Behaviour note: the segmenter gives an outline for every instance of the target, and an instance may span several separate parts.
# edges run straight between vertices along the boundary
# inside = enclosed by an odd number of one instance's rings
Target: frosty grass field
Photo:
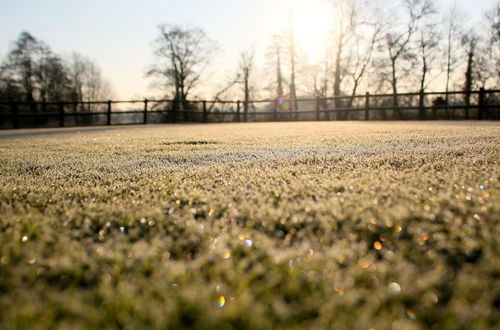
[[[475,122],[401,123],[329,123],[325,122],[116,127],[96,129],[0,132],[0,329],[114,329],[163,328],[236,329],[298,328],[321,329],[492,329],[500,324],[500,124]]]

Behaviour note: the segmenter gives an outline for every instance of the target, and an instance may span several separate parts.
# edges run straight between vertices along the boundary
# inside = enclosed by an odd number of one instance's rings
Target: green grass
[[[290,123],[198,125],[131,127],[30,136],[23,134],[0,138],[0,329],[114,329],[178,328],[257,329],[277,328],[344,329],[494,329],[500,322],[500,124],[496,123]]]

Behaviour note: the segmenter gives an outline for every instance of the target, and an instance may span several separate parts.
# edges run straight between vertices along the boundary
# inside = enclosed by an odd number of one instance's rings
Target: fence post
[[[335,110],[334,115],[336,121],[342,120],[342,113],[338,110],[340,107],[340,99],[339,101],[338,96],[334,96],[334,106]]]
[[[365,101],[365,121],[369,121],[369,117],[370,101],[370,93],[368,92],[366,92]]]
[[[466,90],[465,93],[465,119],[469,120],[469,112],[470,102],[471,92],[470,90]]]
[[[207,123],[207,105],[206,101],[204,101],[202,102],[203,108],[203,123]]]
[[[241,110],[241,104],[239,100],[237,102],[237,119],[239,123],[241,120],[240,114]]]
[[[295,117],[295,121],[299,121],[300,116],[299,113],[299,103],[295,94],[294,95],[294,101]]]
[[[107,117],[107,124],[108,126],[111,125],[111,113],[112,101],[110,100],[108,100]]]
[[[243,103],[243,110],[244,110],[243,112],[244,122],[248,122],[248,116],[249,104],[248,100],[244,100]]]
[[[12,102],[11,104],[12,116],[12,124],[14,129],[18,129],[19,127],[19,121],[18,110],[18,106],[16,102]]]
[[[319,96],[317,96],[316,101],[316,121],[319,121],[320,119],[320,101],[321,101]]]
[[[276,123],[278,120],[278,111],[280,104],[278,103],[280,103],[279,99],[275,101],[274,100],[273,115],[273,119]]]
[[[419,120],[425,120],[426,118],[424,110],[424,96],[425,98],[424,90],[422,89],[420,89],[419,96]],[[433,111],[433,119],[435,119],[434,113]]]
[[[59,125],[60,127],[64,127],[65,125],[65,121],[64,106],[63,102],[59,102],[58,104],[59,112]]]
[[[485,118],[484,114],[485,106],[485,89],[482,87],[481,87],[479,92],[479,96],[478,113],[478,119],[481,120]]]
[[[144,107],[143,120],[143,124],[145,124],[145,126],[148,122],[148,99],[145,99],[144,102]]]
[[[178,102],[177,99],[174,98],[171,102],[172,102],[171,121],[172,123],[176,123],[177,103]]]

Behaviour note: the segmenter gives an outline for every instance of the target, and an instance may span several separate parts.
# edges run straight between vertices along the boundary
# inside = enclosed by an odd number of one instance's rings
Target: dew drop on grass
[[[416,320],[416,314],[414,310],[409,308],[406,311],[406,313],[407,317],[411,319],[412,320]]]
[[[5,265],[9,264],[10,260],[8,256],[2,256],[0,259],[0,264]]]
[[[231,257],[231,253],[228,249],[227,251],[225,251],[224,255],[224,259],[226,259],[226,260],[230,258]]]
[[[383,247],[382,243],[378,241],[376,241],[373,246],[375,246],[373,247],[377,250],[381,250]]]
[[[119,231],[123,233],[125,230],[126,229],[122,226],[118,229],[121,230]]]
[[[226,301],[224,296],[220,295],[222,296],[219,296],[218,301],[218,305],[220,308],[224,307]]]
[[[399,284],[395,282],[393,282],[389,284],[389,289],[395,294],[399,294],[401,292],[401,288]]]
[[[253,246],[253,244],[252,240],[247,239],[247,240],[244,241],[245,246],[249,247],[249,248]]]
[[[26,236],[22,236],[21,241],[24,242],[28,241],[28,236],[24,235]]]
[[[422,298],[422,301],[424,305],[428,307],[432,307],[433,305],[437,304],[439,300],[435,293],[429,292],[430,293],[426,293]]]

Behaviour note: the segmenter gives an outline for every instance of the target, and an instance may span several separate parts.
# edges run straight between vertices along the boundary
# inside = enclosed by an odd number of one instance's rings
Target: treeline
[[[325,47],[323,58],[314,64],[309,61],[303,48],[297,41],[294,25],[270,38],[264,61],[256,61],[254,50],[242,50],[239,62],[228,77],[214,81],[213,77],[206,77],[206,71],[217,52],[217,43],[209,38],[202,29],[164,24],[160,26],[154,49],[155,61],[147,69],[147,76],[156,79],[161,91],[159,98],[170,99],[180,109],[190,106],[188,101],[202,98],[216,100],[241,99],[247,113],[252,100],[266,98],[276,100],[278,106],[292,111],[297,109],[297,99],[301,97],[335,97],[336,107],[352,107],[355,94],[374,93],[391,94],[393,108],[398,108],[398,93],[425,91],[469,91],[481,88],[496,89],[500,87],[500,0],[476,22],[471,22],[455,6],[442,12],[437,11],[437,0],[324,0],[331,5],[333,27],[324,43]],[[105,100],[110,98],[110,84],[102,78],[99,68],[87,58],[76,53],[65,59],[51,51],[50,46],[23,31],[0,66],[0,100],[31,102],[65,101],[79,103],[87,101]],[[470,93],[465,93],[465,103],[470,102]],[[452,102],[446,92],[444,103]]]
[[[439,13],[438,2],[433,0],[403,0],[391,2],[384,0],[329,0],[332,10],[333,28],[327,40],[323,58],[317,63],[310,63],[295,38],[293,28],[274,36],[268,50],[268,71],[274,72],[267,88],[268,94],[280,96],[284,95],[293,99],[297,95],[304,96],[335,97],[350,96],[366,92],[377,93],[389,93],[394,95],[394,107],[398,105],[397,93],[425,91],[476,90],[483,88],[500,88],[500,1],[492,8],[486,11],[478,21],[472,23],[456,6]],[[250,84],[256,92],[263,89],[256,85],[260,78],[254,74]],[[342,105],[351,107],[352,98]]]
[[[6,57],[0,64],[0,101],[33,103],[38,102],[55,102],[62,101],[80,103],[84,101],[88,101],[108,99],[111,95],[111,84],[103,78],[99,67],[88,58],[76,52],[67,57],[63,57],[53,52],[47,44],[27,32],[22,32],[14,43]]]
[[[456,6],[442,12],[438,12],[436,0],[402,0],[389,2],[385,0],[329,0],[334,25],[327,41],[323,58],[317,63],[310,63],[302,46],[296,40],[293,25],[272,37],[267,50],[265,67],[258,67],[253,50],[246,50],[241,53],[239,65],[225,81],[218,84],[219,88],[204,98],[219,99],[238,99],[246,101],[262,98],[274,98],[292,111],[297,107],[296,99],[302,97],[347,97],[347,100],[336,99],[338,107],[350,107],[354,99],[349,97],[367,92],[393,94],[393,107],[398,107],[398,93],[425,91],[468,91],[483,88],[495,89],[500,87],[500,1],[476,22],[470,22]],[[184,28],[179,26],[161,25],[156,44],[155,53],[157,57],[148,74],[157,78],[164,91],[164,97],[178,100],[181,105],[188,99],[197,98],[196,91],[207,91],[208,80],[200,78],[216,48],[216,43],[210,40],[200,28]],[[449,102],[447,93],[444,102]]]

